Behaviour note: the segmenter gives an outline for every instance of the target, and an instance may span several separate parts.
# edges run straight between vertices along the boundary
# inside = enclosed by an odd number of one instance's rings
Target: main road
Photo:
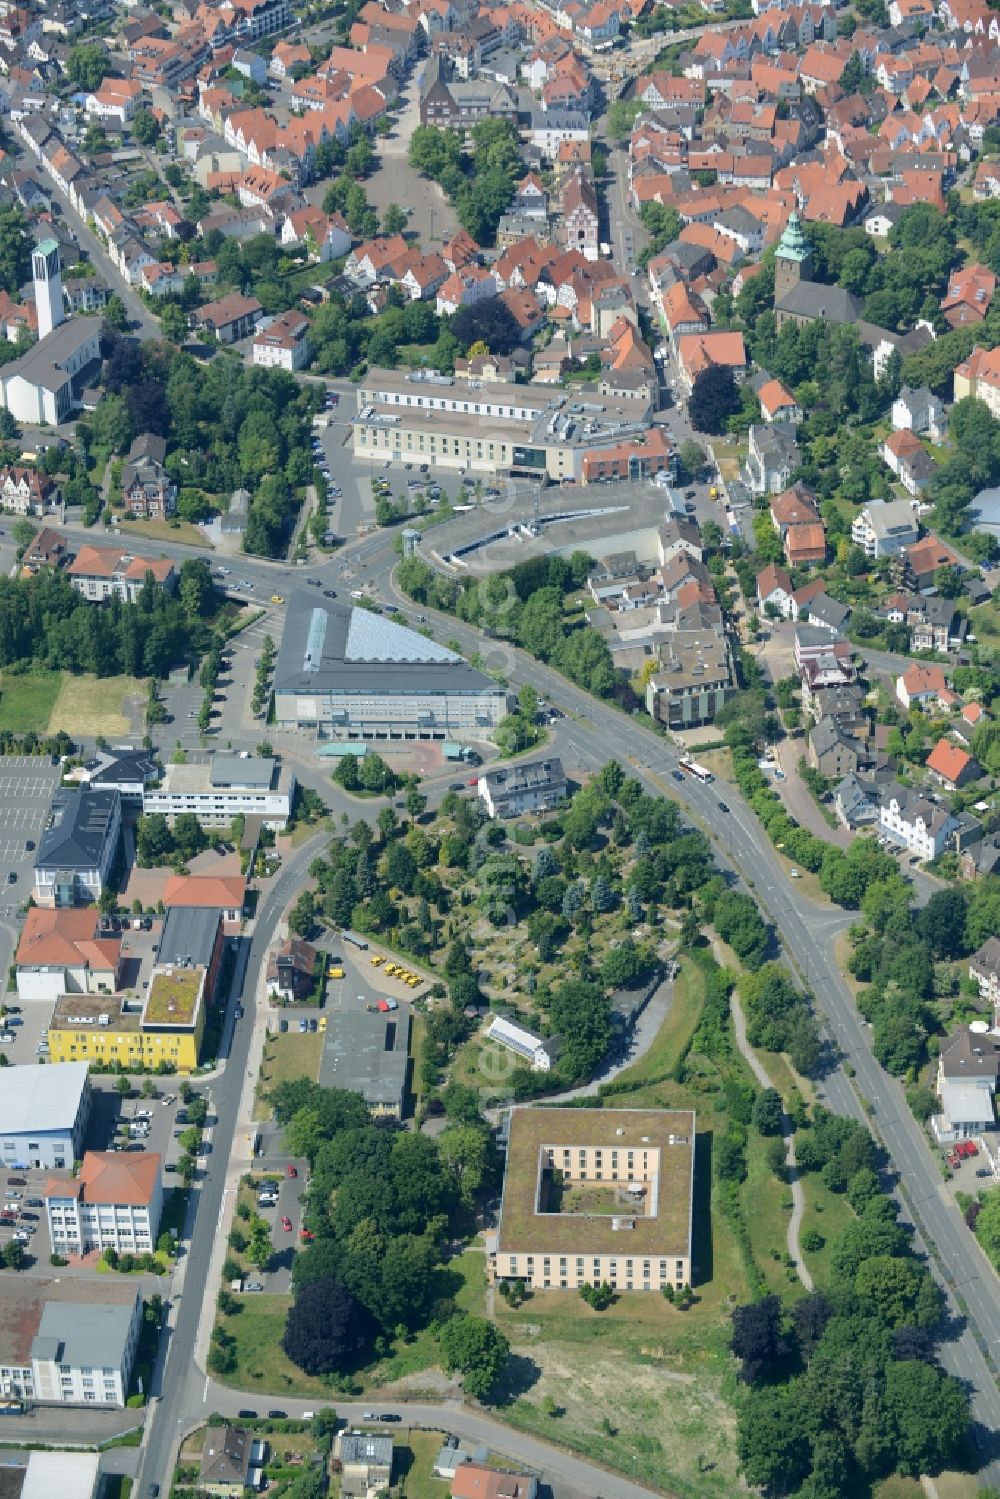
[[[824,1081],[826,1101],[837,1111],[868,1121],[885,1147],[898,1176],[904,1207],[941,1275],[966,1313],[942,1348],[942,1363],[970,1387],[984,1480],[1000,1485],[1000,1394],[982,1348],[995,1358],[1000,1344],[1000,1285],[946,1190],[923,1131],[912,1116],[900,1086],[875,1061],[833,948],[851,920],[845,912],[813,902],[792,882],[753,812],[736,789],[726,788],[727,813],[721,809],[717,789],[689,780],[672,780],[678,757],[666,739],[578,688],[531,657],[425,605],[421,610],[439,633],[503,671],[515,686],[528,682],[568,716],[558,735],[569,763],[592,769],[613,757],[631,767],[651,789],[673,796],[714,839],[720,861],[733,867],[760,900],[778,930],[786,952],[809,987],[839,1055],[856,1069],[853,1086],[839,1066]],[[170,1343],[163,1386],[150,1415],[141,1476],[164,1481],[176,1435],[199,1414],[210,1411],[208,1378],[192,1362],[201,1297],[182,1297]],[[190,1270],[204,1274],[219,1216],[225,1162],[231,1149],[240,1086],[246,1064],[248,1033],[237,1027],[230,1064],[215,1090],[219,1121],[212,1173],[197,1187],[199,1202],[190,1249]],[[395,602],[412,617],[415,608],[397,588],[392,575],[396,560],[392,532],[375,532],[307,570],[331,581],[348,561],[356,583],[368,583],[376,597]],[[290,860],[261,910],[249,955],[249,971],[256,974],[283,906],[303,877],[316,848],[308,844]],[[240,559],[238,572],[271,584],[278,564]],[[602,1474],[590,1487],[608,1493],[609,1480]],[[190,556],[189,548],[167,545],[159,549]]]

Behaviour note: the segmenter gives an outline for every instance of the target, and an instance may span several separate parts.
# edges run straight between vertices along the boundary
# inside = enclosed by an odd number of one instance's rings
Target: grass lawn
[[[318,1080],[319,1068],[326,1032],[301,1033],[290,1031],[270,1036],[265,1045],[256,1091],[253,1117],[255,1121],[272,1119],[271,1104],[265,1095],[270,1088],[282,1082],[305,1076],[314,1081]]]
[[[215,549],[199,527],[185,521],[180,521],[175,524],[163,521],[151,520],[126,520],[122,518],[119,534],[124,538],[134,534],[156,541],[182,543],[210,551]]]
[[[393,1476],[394,1486],[401,1499],[441,1499],[447,1499],[449,1488],[447,1481],[433,1476],[433,1462],[443,1442],[443,1432],[410,1430],[405,1440],[396,1444],[394,1452]]]
[[[829,1192],[819,1174],[814,1172],[803,1172],[801,1176],[806,1205],[802,1223],[802,1233],[808,1228],[817,1228],[827,1242],[818,1252],[803,1252],[803,1257],[818,1287],[828,1286],[832,1278],[830,1262],[830,1246],[855,1216],[845,1196]]]
[[[745,1492],[735,1459],[735,1416],[722,1397],[722,1376],[727,1367],[725,1313],[717,1304],[707,1318],[704,1305],[691,1313],[680,1312],[657,1295],[622,1296],[605,1314],[589,1310],[574,1292],[543,1292],[532,1295],[516,1313],[498,1301],[498,1321],[510,1338],[529,1389],[496,1410],[498,1418],[560,1444],[681,1499],[702,1499]],[[553,1400],[557,1415],[547,1415],[542,1402]]]
[[[23,675],[4,673],[0,676],[0,729],[19,735],[29,732],[45,733],[62,686],[63,673],[55,671],[36,670]]]
[[[126,699],[135,699],[140,709],[140,722],[144,716],[146,689],[138,679],[128,676],[97,678],[91,675],[70,676],[65,675],[48,723],[48,732],[55,733],[62,730],[77,738],[81,736],[95,737],[101,735],[110,737],[130,733],[132,721],[126,712]]]
[[[769,1290],[785,1297],[794,1296],[797,1288],[804,1289],[794,1272],[788,1270],[782,1260],[786,1247],[786,1233],[791,1211],[791,1189],[774,1175],[767,1161],[767,1150],[770,1143],[751,1129],[747,1153],[748,1175],[742,1189],[743,1202],[755,1258],[766,1278]]]
[[[666,1076],[689,1041],[697,1025],[705,992],[705,978],[701,969],[683,959],[680,970],[674,982],[674,994],[672,1006],[649,1049],[642,1058],[619,1075],[619,1081],[651,1083]]]

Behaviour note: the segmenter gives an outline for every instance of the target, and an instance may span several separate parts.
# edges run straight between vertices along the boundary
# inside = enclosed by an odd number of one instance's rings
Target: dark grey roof
[[[160,767],[155,755],[149,750],[112,750],[100,754],[98,758],[99,767],[90,775],[90,785],[97,787],[118,787],[122,785],[139,783],[144,785],[159,778]]]
[[[391,1437],[364,1433],[344,1433],[341,1438],[340,1447],[340,1456],[341,1464],[360,1464],[374,1466],[391,1467],[393,1456],[393,1442]]]
[[[74,318],[65,321],[31,347],[21,357],[3,366],[2,379],[5,385],[18,376],[47,390],[57,391],[77,377],[68,373],[65,367],[94,336],[97,330],[94,321],[88,318]]]
[[[289,599],[284,632],[275,670],[275,692],[316,692],[429,691],[478,693],[503,690],[490,678],[469,666],[459,655],[405,627],[368,611],[336,603],[325,604],[302,592]]]
[[[809,601],[807,607],[809,619],[819,621],[833,628],[839,630],[850,615],[850,608],[846,605],[824,593],[818,595]]]
[[[50,808],[50,819],[40,838],[35,868],[80,869],[90,870],[100,864],[111,826],[120,809],[120,796],[117,790],[81,789],[60,789],[54,794]]]
[[[249,1469],[253,1437],[249,1430],[227,1426],[222,1428],[208,1426],[201,1459],[200,1477],[205,1483],[220,1484],[239,1482],[245,1483]]]
[[[533,761],[488,771],[481,778],[487,785],[494,799],[508,797],[518,792],[543,787],[565,786],[566,778],[561,761],[557,756],[542,761]]]
[[[949,1079],[957,1080],[974,1079],[978,1077],[996,1080],[1000,1077],[1000,1037],[992,1033],[983,1034],[970,1031],[967,1027],[963,1027],[941,1043],[940,1056],[942,1075]]]
[[[325,1087],[340,1087],[359,1094],[369,1106],[401,1110],[407,1077],[410,1024],[410,1011],[401,1005],[397,1010],[387,1013],[360,1008],[342,1011],[331,1010],[320,1071],[320,1083]]]
[[[853,323],[860,319],[863,309],[863,302],[853,294],[837,286],[830,286],[811,281],[801,280],[779,301],[775,302],[776,310],[793,315],[819,319],[834,323]]]
[[[163,464],[166,454],[166,439],[161,436],[147,432],[136,437],[131,445],[126,461],[134,463],[141,459],[146,458],[158,464]]]
[[[209,968],[213,955],[223,914],[221,909],[209,907],[187,907],[171,906],[166,913],[158,947],[157,962]]]

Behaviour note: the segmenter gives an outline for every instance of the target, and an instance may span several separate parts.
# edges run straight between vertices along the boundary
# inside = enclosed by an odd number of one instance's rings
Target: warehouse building
[[[409,1063],[410,1013],[404,1006],[387,1013],[373,1009],[334,1010],[330,1013],[319,1081],[323,1087],[338,1087],[361,1094],[372,1115],[399,1119],[403,1118]]]
[[[72,1065],[60,1068],[26,1065],[4,1068],[0,1095],[0,1164],[7,1169],[47,1168],[68,1169],[82,1156],[84,1136],[91,1108],[91,1090],[86,1062],[78,1061]]]
[[[676,1290],[692,1283],[692,1216],[695,1146],[695,1113],[653,1109],[596,1111],[518,1106],[511,1111],[500,1224],[492,1248],[491,1267],[497,1280],[522,1280],[533,1289],[571,1289],[607,1282],[616,1291],[658,1291],[667,1285]]]
[[[506,690],[491,678],[469,666],[461,656],[406,627],[361,608],[322,603],[303,593],[289,600],[284,633],[275,671],[275,721],[280,728],[307,730],[319,737],[340,740],[480,740],[489,737],[508,710]]]

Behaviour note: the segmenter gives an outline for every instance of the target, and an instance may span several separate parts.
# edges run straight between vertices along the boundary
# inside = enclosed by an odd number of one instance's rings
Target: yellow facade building
[[[145,1000],[131,999],[126,995],[96,996],[68,995],[58,999],[48,1032],[51,1062],[86,1061],[109,1066],[155,1070],[163,1062],[179,1073],[192,1072],[198,1063],[205,1022],[206,968],[165,964],[154,967]]]

